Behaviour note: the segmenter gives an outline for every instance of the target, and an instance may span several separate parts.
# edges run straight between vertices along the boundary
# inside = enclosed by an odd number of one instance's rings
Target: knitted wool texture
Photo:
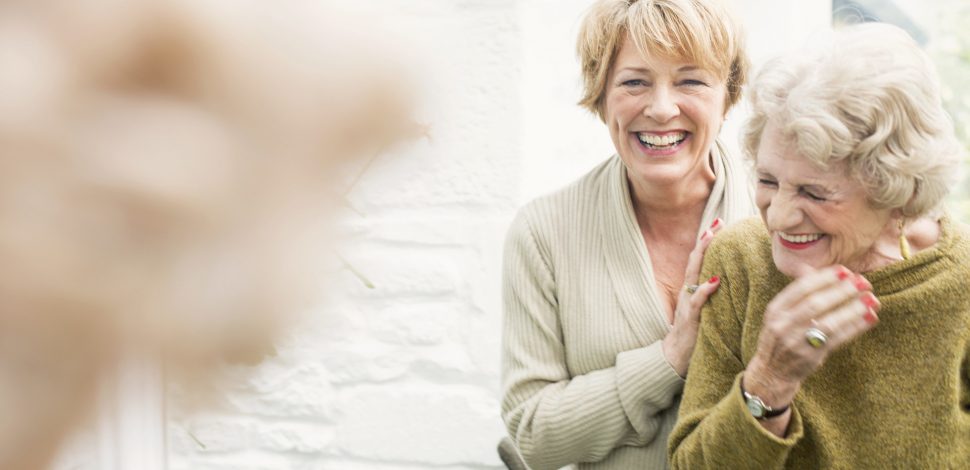
[[[945,218],[941,219],[942,237],[935,246],[865,275],[881,303],[878,326],[832,353],[823,365],[803,383],[792,404],[793,413],[785,439],[767,432],[748,412],[738,386],[741,374],[755,353],[767,303],[792,280],[774,269],[769,237],[760,219],[750,219],[720,233],[708,251],[704,274],[721,274],[722,284],[703,311],[700,334],[687,379],[678,421],[668,443],[672,468],[691,469],[757,469],[970,468],[970,248],[968,229]]]
[[[666,468],[666,439],[676,419],[677,402],[684,382],[664,359],[661,342],[670,329],[664,307],[655,287],[649,254],[634,216],[624,165],[615,155],[569,187],[526,205],[511,226],[505,246],[504,286],[503,387],[502,415],[510,434],[532,470],[555,469],[572,463],[583,469]],[[701,221],[701,233],[717,216],[730,223],[753,214],[746,177],[719,149],[714,154],[716,181]]]

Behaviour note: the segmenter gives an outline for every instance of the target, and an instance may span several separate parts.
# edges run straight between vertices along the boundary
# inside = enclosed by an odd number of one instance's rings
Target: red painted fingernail
[[[866,292],[859,298],[865,305],[871,309],[873,309],[879,306],[879,303],[876,297],[870,292]]]
[[[703,234],[702,233],[701,240],[705,240],[710,239],[714,235],[712,231],[711,230],[706,230]]]
[[[708,283],[712,283],[711,284],[719,282],[720,279],[719,276],[715,275],[716,276],[712,276],[708,281]]]
[[[853,273],[843,266],[839,266],[837,270],[837,276],[839,280],[845,280]]]
[[[721,219],[716,217],[710,227],[711,229],[715,228],[719,226],[721,222]]]
[[[872,289],[871,284],[863,276],[856,274],[853,282],[858,291],[868,291]]]
[[[871,325],[876,323],[878,322],[878,318],[874,311],[870,308],[866,312],[863,316],[863,318],[867,323]]]

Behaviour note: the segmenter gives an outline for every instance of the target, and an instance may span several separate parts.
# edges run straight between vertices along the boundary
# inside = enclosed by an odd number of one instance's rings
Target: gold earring
[[[903,219],[899,219],[898,226],[900,232],[899,239],[899,245],[902,257],[905,260],[909,259],[911,255],[910,247],[907,239],[905,235],[904,228],[905,227]]]

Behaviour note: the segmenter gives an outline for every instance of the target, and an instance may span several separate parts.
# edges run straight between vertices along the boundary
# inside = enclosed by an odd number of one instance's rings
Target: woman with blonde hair
[[[502,413],[510,435],[529,466],[537,470],[574,464],[590,469],[666,468],[666,438],[674,422],[696,335],[700,308],[719,284],[717,275],[698,276],[704,252],[714,235],[725,224],[753,214],[746,177],[716,139],[728,111],[738,100],[748,67],[740,26],[717,0],[597,0],[583,22],[578,42],[585,89],[580,104],[599,116],[606,125],[617,152],[578,181],[523,208],[511,226],[505,248],[504,283],[503,390]]]
[[[757,179],[756,203],[763,217],[737,224],[719,235],[706,257],[704,271],[723,275],[722,286],[704,308],[698,341],[677,424],[670,438],[671,466],[684,469],[967,468],[970,457],[970,230],[950,219],[940,208],[962,153],[942,104],[931,62],[907,34],[894,26],[866,23],[835,33],[831,40],[767,64],[752,89],[752,117],[746,128],[745,151],[755,164]]]

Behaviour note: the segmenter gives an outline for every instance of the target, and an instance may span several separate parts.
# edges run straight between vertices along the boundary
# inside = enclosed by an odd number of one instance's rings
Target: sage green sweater
[[[721,274],[721,285],[703,311],[700,331],[677,421],[668,448],[672,469],[762,469],[785,468],[810,469],[970,469],[970,243],[967,228],[943,218],[941,238],[935,246],[879,270],[865,273],[882,305],[877,327],[832,353],[823,365],[804,382],[792,405],[793,412],[786,437],[780,439],[763,428],[747,411],[739,387],[738,378],[755,353],[766,304],[792,280],[774,269],[768,235],[760,219],[749,219],[719,234],[708,251],[703,275]]]

